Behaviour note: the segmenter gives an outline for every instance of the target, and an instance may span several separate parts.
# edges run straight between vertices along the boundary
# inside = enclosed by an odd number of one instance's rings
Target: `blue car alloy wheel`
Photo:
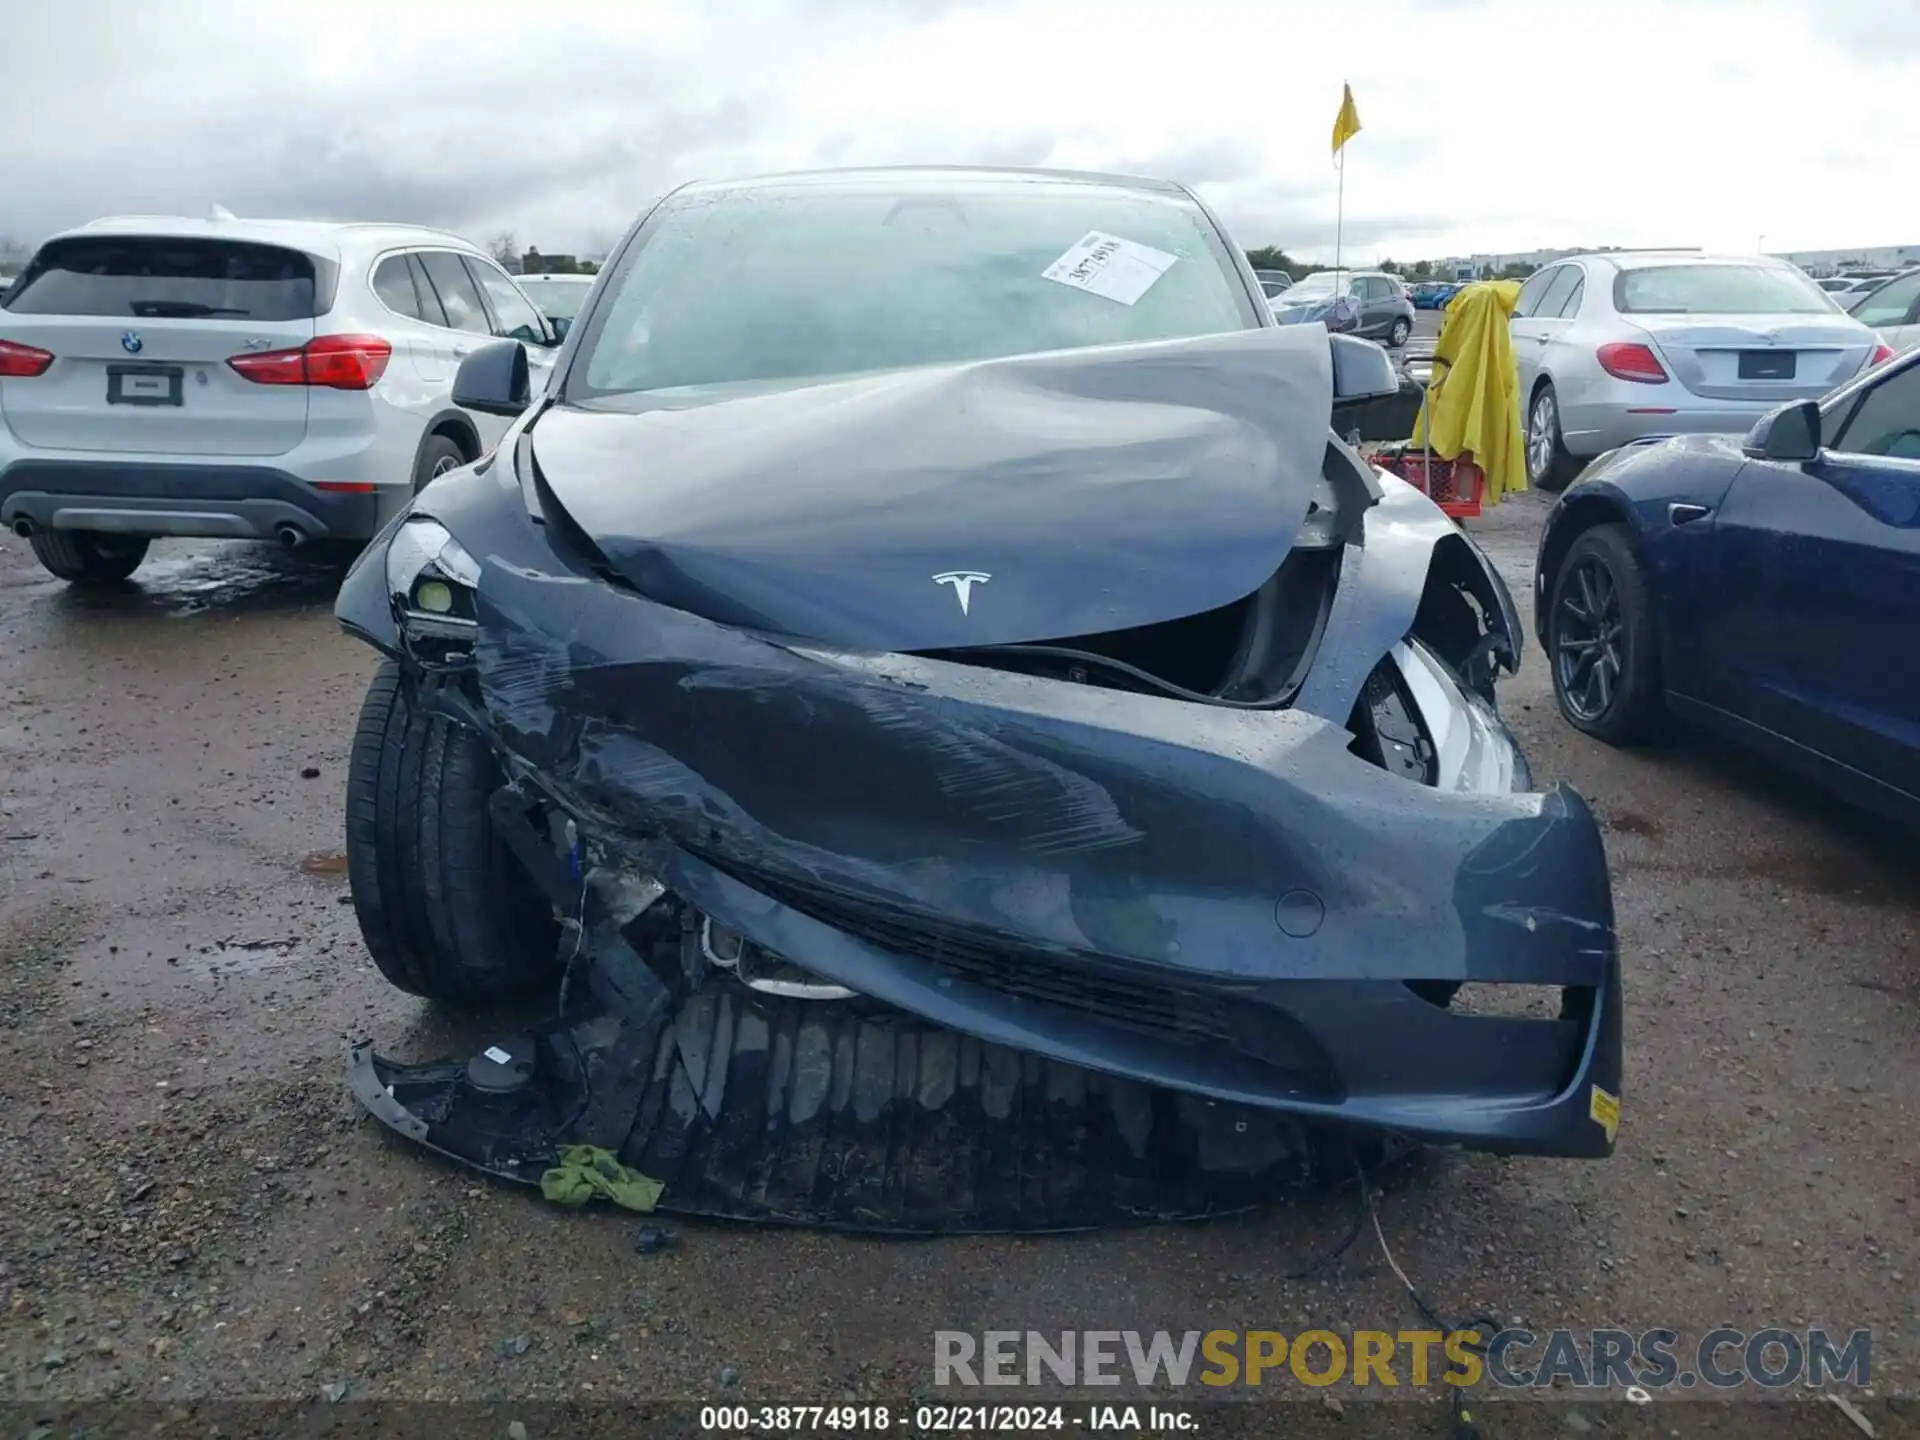
[[[1555,680],[1566,705],[1582,720],[1598,721],[1612,704],[1624,667],[1625,638],[1617,587],[1612,574],[1600,556],[1589,554],[1569,568],[1556,611]]]
[[[1659,668],[1658,642],[1650,597],[1630,533],[1620,524],[1603,524],[1584,531],[1574,539],[1553,578],[1545,638],[1556,701],[1564,718],[1575,728],[1611,744],[1632,744],[1657,737],[1665,711]]]

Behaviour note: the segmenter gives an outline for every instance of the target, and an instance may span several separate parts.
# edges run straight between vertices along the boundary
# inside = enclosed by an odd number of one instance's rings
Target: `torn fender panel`
[[[862,649],[931,650],[1114,631],[1205,612],[1253,593],[1287,558],[1320,484],[1332,395],[1331,359],[1323,330],[1263,328],[1186,340],[1094,348],[876,373],[836,381],[625,397],[618,411],[557,406],[527,427],[538,471],[567,513],[640,591],[663,603],[722,622]]]
[[[876,1008],[776,999],[718,977],[690,996],[665,1025],[630,1027],[591,1007],[495,1044],[526,1063],[507,1085],[477,1075],[484,1059],[404,1065],[357,1046],[348,1057],[348,1085],[373,1115],[405,1138],[502,1179],[533,1185],[564,1144],[594,1144],[666,1186],[660,1208],[684,1214],[898,1234],[1029,1233],[1218,1216],[1268,1202],[1288,1188],[1351,1173],[1347,1142],[1337,1134],[1311,1133],[1289,1117],[1157,1090],[1040,1059]]]
[[[1452,664],[1466,659],[1483,625],[1496,642],[1502,668],[1517,671],[1525,635],[1506,584],[1468,537],[1420,491],[1393,476],[1382,476],[1383,499],[1366,512],[1358,538],[1347,543],[1339,586],[1318,653],[1322,660],[1309,673],[1294,700],[1294,707],[1342,724],[1358,699],[1373,661],[1412,634],[1434,644]],[[1417,627],[1433,570],[1451,560],[1462,573],[1485,617],[1463,644],[1447,645],[1445,635],[1421,636]]]

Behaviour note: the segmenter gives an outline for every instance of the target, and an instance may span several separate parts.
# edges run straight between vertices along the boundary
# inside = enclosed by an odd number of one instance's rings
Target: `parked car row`
[[[1463,287],[1463,282],[1430,280],[1417,282],[1409,286],[1409,295],[1417,309],[1444,309],[1446,305]]]
[[[1896,272],[1889,271],[1865,271],[1821,278],[1815,282],[1822,289],[1833,295],[1843,306],[1876,287]]]

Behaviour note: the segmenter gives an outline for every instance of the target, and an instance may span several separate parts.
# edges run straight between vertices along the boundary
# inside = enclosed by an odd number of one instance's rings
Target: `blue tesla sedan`
[[[1869,369],[1821,400],[1791,403],[1764,416],[1747,436],[1696,436],[1633,443],[1597,458],[1555,504],[1542,530],[1537,563],[1535,618],[1560,713],[1576,729],[1618,746],[1650,739],[1673,717],[1750,747],[1855,803],[1920,825],[1920,351]]]

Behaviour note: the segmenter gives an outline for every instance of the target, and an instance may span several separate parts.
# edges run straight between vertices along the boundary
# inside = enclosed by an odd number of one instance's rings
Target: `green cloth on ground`
[[[569,1146],[560,1152],[558,1165],[543,1172],[540,1189],[548,1200],[572,1207],[583,1206],[596,1198],[605,1198],[631,1211],[652,1212],[663,1192],[665,1185],[622,1164],[613,1153],[599,1147]]]

